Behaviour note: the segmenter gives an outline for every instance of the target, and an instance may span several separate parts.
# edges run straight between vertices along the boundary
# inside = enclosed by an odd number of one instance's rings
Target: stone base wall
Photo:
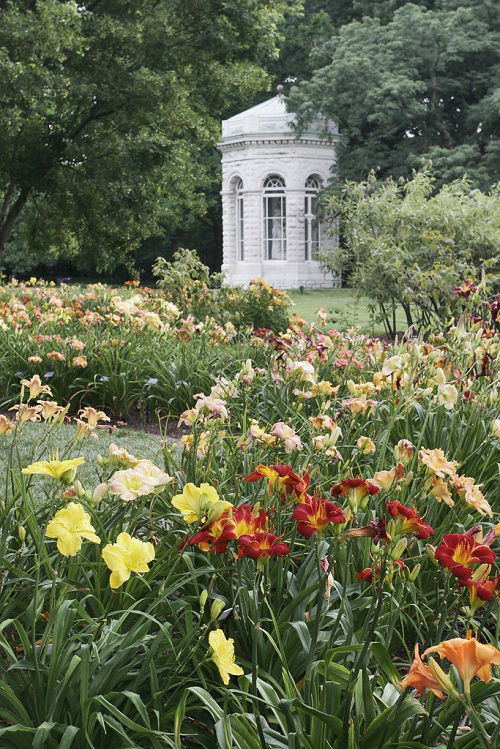
[[[241,262],[232,265],[223,265],[222,270],[226,275],[226,282],[231,285],[240,286],[246,286],[253,280],[260,277],[275,288],[284,289],[297,289],[302,286],[307,289],[339,288],[341,284],[341,277],[325,273],[321,269],[319,263],[313,261],[300,263],[284,261],[269,261],[261,263]]]

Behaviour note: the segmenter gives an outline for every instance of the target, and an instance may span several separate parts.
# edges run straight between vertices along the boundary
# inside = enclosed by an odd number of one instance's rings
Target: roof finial
[[[282,84],[278,84],[276,87],[276,91],[278,96],[284,95],[283,94],[285,90],[284,86]]]

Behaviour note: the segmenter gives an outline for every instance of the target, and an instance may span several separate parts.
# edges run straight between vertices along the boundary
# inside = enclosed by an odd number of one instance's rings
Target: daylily
[[[451,662],[457,670],[464,685],[464,692],[467,696],[470,692],[470,683],[475,676],[485,682],[489,682],[492,677],[491,665],[500,665],[500,651],[492,645],[481,643],[468,632],[466,639],[456,638],[442,642],[438,645],[428,648],[423,654],[424,656],[430,653],[437,652],[441,658],[445,658]]]
[[[29,421],[33,422],[37,422],[41,420],[40,414],[42,409],[39,405],[31,406],[22,403],[12,406],[9,410],[17,411],[15,416],[16,420],[22,423]]]
[[[419,515],[413,510],[403,505],[397,500],[392,502],[388,502],[386,505],[387,512],[393,517],[392,525],[393,531],[393,536],[400,534],[411,534],[415,533],[417,538],[425,539],[435,534],[430,525],[422,521]]]
[[[399,463],[390,470],[383,470],[375,472],[372,479],[373,483],[380,487],[380,489],[387,490],[393,487],[394,483],[403,481],[405,478],[405,470],[403,464]]]
[[[61,422],[69,409],[69,404],[65,407],[58,405],[57,402],[51,401],[46,401],[40,400],[36,402],[40,406],[42,418],[46,421],[57,421]]]
[[[490,505],[480,490],[480,485],[475,485],[473,477],[459,476],[455,476],[449,483],[450,487],[455,490],[464,501],[470,506],[478,511],[482,515],[487,515],[492,518],[493,513]]]
[[[99,421],[105,421],[109,422],[110,418],[102,411],[94,409],[93,407],[87,407],[78,411],[82,419],[85,419],[91,427],[96,427]]]
[[[263,531],[266,527],[268,519],[267,513],[263,510],[259,510],[255,507],[248,505],[243,505],[232,511],[232,522],[234,526],[234,530],[237,538],[241,536],[252,536],[258,531]]]
[[[365,436],[361,436],[357,441],[357,447],[363,454],[367,455],[372,454],[376,452],[376,447],[374,442],[370,438]]]
[[[256,560],[263,561],[273,556],[281,557],[285,556],[290,552],[290,548],[285,544],[279,541],[279,537],[269,532],[261,532],[257,531],[253,536],[243,535],[238,538],[239,549],[238,556],[243,557],[248,557]]]
[[[30,380],[23,379],[21,382],[22,387],[29,387],[29,394],[28,401],[38,397],[41,394],[45,394],[52,395],[50,387],[46,385],[42,385],[39,375],[35,374]]]
[[[220,628],[209,633],[209,643],[213,651],[212,658],[218,669],[224,685],[228,685],[230,675],[234,675],[239,676],[244,674],[243,669],[235,663],[234,642],[232,638],[227,639]]]
[[[183,514],[184,520],[188,523],[203,522],[207,520],[207,514],[215,503],[221,503],[222,509],[231,509],[232,503],[220,499],[216,489],[207,483],[201,483],[199,488],[192,483],[187,483],[184,487],[182,494],[178,494],[173,497],[171,501],[173,506]]]
[[[443,384],[438,386],[438,402],[444,406],[448,410],[452,410],[454,407],[458,399],[458,392],[456,388],[453,384]]]
[[[442,566],[450,568],[453,574],[464,584],[472,575],[472,567],[477,564],[494,564],[496,557],[495,553],[485,544],[476,540],[475,536],[477,532],[477,528],[473,528],[464,534],[449,534],[444,536],[442,541],[437,548],[435,552],[435,557]]]
[[[355,513],[358,507],[362,510],[366,507],[369,497],[379,493],[380,489],[377,485],[367,480],[359,478],[352,478],[350,479],[345,479],[331,488],[332,495],[337,496],[342,496],[346,497],[349,505]]]
[[[315,496],[310,497],[308,496],[305,501],[299,504],[295,509],[291,518],[297,521],[297,529],[304,537],[308,538],[318,531],[322,531],[330,524],[344,524],[346,520],[342,509],[335,504],[326,500],[320,499]]]
[[[45,533],[48,538],[57,538],[57,547],[60,553],[64,556],[75,556],[81,547],[83,538],[99,545],[101,539],[95,534],[95,530],[90,521],[90,515],[86,512],[81,504],[70,502],[68,505],[57,512],[54,517],[48,524]]]
[[[306,492],[310,483],[309,473],[300,476],[293,471],[291,466],[279,464],[270,466],[262,465],[258,465],[255,471],[244,479],[245,482],[254,482],[266,477],[268,480],[268,488],[270,495],[275,491],[285,494],[290,494],[294,493],[299,497]]]
[[[403,439],[399,440],[393,450],[396,460],[404,465],[412,459],[415,451],[415,447],[409,440]]]
[[[46,461],[38,461],[22,469],[22,473],[30,475],[36,474],[49,476],[59,481],[64,477],[64,474],[72,473],[71,480],[74,476],[77,467],[83,464],[85,461],[83,457],[80,457],[61,461],[57,459]]]
[[[10,435],[15,427],[15,424],[8,419],[4,414],[0,414],[0,434]]]
[[[281,439],[284,443],[286,453],[291,453],[295,449],[300,451],[303,448],[301,440],[293,428],[283,422],[277,422],[271,427],[270,434]]]
[[[376,544],[382,542],[387,545],[392,541],[391,536],[387,533],[386,522],[385,518],[381,518],[377,521],[370,521],[368,525],[363,527],[350,529],[346,534],[349,537],[369,537],[373,538],[373,543]]]
[[[125,501],[130,501],[135,499],[140,496],[145,496],[158,491],[174,479],[149,461],[139,461],[134,468],[118,471],[113,475],[109,483],[109,493],[118,495]]]
[[[418,458],[420,463],[426,467],[431,474],[440,478],[445,478],[445,476],[454,477],[456,474],[457,461],[449,461],[442,450],[438,448],[432,449],[423,448],[419,451]]]
[[[469,588],[470,608],[472,614],[487,601],[491,600],[495,597],[500,597],[500,591],[498,588],[498,575],[492,580],[487,579],[491,570],[491,565],[480,565],[473,573],[469,580],[465,581],[465,585]]]
[[[438,699],[443,699],[444,695],[440,685],[434,676],[428,665],[425,664],[419,652],[419,646],[415,643],[414,658],[408,673],[398,685],[401,690],[411,687],[415,688],[419,694],[424,694],[425,689],[429,689]]]
[[[115,589],[119,587],[130,578],[132,572],[140,574],[148,572],[149,570],[148,564],[155,559],[155,551],[153,545],[149,542],[144,542],[139,539],[131,537],[128,533],[124,532],[118,535],[117,540],[114,544],[107,544],[102,551],[102,556],[107,566],[111,570],[110,581],[111,588]]]
[[[444,501],[448,506],[453,507],[455,504],[451,496],[448,483],[439,477],[431,475],[429,480],[427,483],[427,487],[430,495],[434,497],[439,502]]]
[[[219,518],[210,523],[203,529],[191,537],[188,542],[189,546],[197,545],[203,551],[212,551],[216,553],[224,553],[229,542],[238,538],[233,521],[227,510]]]

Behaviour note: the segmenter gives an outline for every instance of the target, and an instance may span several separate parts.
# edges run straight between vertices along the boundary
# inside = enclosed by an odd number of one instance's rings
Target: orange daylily
[[[419,647],[416,643],[414,651],[414,658],[408,673],[399,684],[401,689],[412,687],[416,689],[419,694],[424,694],[424,690],[428,689],[433,692],[436,697],[441,699],[445,696],[440,686],[429,667],[424,662],[419,653]]]
[[[455,638],[443,642],[426,650],[423,656],[436,651],[441,658],[449,660],[456,668],[463,682],[465,695],[469,694],[471,680],[476,676],[484,682],[489,682],[492,677],[491,665],[500,665],[500,651],[491,644],[480,643],[469,631],[466,639],[460,638]]]

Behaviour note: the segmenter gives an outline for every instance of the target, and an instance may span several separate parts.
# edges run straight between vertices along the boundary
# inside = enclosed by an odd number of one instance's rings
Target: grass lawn
[[[104,430],[99,430],[99,439],[87,438],[83,442],[74,445],[65,457],[70,458],[83,456],[86,462],[78,468],[77,476],[85,488],[94,489],[101,480],[98,472],[100,468],[95,459],[98,454],[103,456],[107,455],[109,444],[114,443],[140,458],[153,460],[159,467],[163,467],[163,457],[161,447],[161,437],[155,434],[124,428],[120,428],[110,435]],[[13,465],[22,468],[35,461],[46,459],[59,447],[62,456],[62,451],[71,441],[76,433],[76,427],[72,425],[64,425],[57,429],[47,430],[44,424],[26,424],[16,442]],[[4,491],[12,439],[0,435],[0,497]],[[42,494],[47,489],[53,480],[42,476],[32,476],[32,485],[40,488]],[[45,440],[48,433],[50,433],[50,443]]]
[[[295,305],[292,310],[309,321],[317,320],[316,313],[321,306],[327,310],[329,322],[335,325],[340,330],[355,326],[361,328],[362,331],[375,335],[386,333],[382,322],[378,322],[372,318],[368,307],[369,299],[365,297],[357,299],[355,293],[352,289],[323,289],[321,290],[305,290],[302,295],[299,290],[288,291]],[[406,319],[402,309],[398,306],[397,313],[398,330],[406,330]]]

